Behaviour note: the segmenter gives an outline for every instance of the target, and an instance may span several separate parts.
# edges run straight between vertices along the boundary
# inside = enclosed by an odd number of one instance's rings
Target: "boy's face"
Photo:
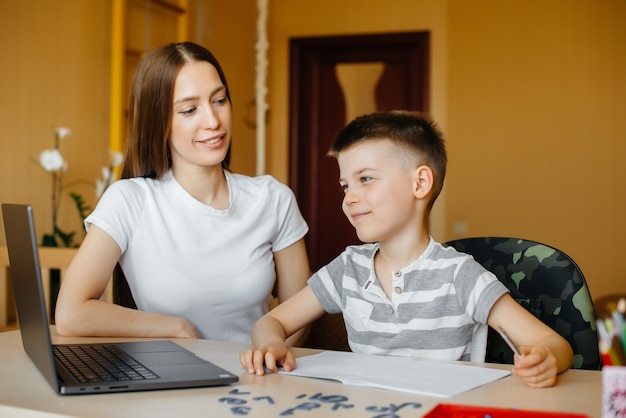
[[[353,145],[342,151],[337,155],[340,174],[340,184],[345,194],[342,205],[344,213],[355,228],[359,239],[364,242],[380,242],[394,238],[406,230],[407,222],[413,221],[415,216],[414,177],[414,171],[407,162],[407,157],[401,154],[406,151],[396,146],[390,140],[382,139],[380,140],[371,140]]]

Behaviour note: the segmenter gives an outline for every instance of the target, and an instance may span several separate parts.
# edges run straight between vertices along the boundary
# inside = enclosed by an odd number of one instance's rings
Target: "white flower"
[[[107,185],[106,186],[105,181],[97,179],[96,180],[96,194],[97,198],[100,198],[104,192]]]
[[[115,151],[110,151],[111,159],[111,167],[113,168],[117,167],[121,165],[123,160],[123,155],[121,152]]]
[[[106,167],[102,167],[101,173],[102,175],[102,179],[96,179],[96,194],[97,198],[100,198],[104,192],[110,185],[114,180],[114,175],[110,168],[105,166]]]
[[[117,167],[122,164],[123,158],[123,154],[120,152],[109,150],[110,158],[110,165],[102,167],[101,173],[102,179],[96,179],[96,195],[99,199],[106,189],[116,180],[116,176],[113,170]]]
[[[49,150],[45,150],[40,154],[39,161],[41,166],[45,171],[50,172],[54,172],[65,171],[67,167],[67,163],[65,161],[63,157],[58,149],[53,149]]]
[[[104,166],[106,167],[102,167],[101,173],[102,175],[102,179],[96,179],[96,194],[97,198],[100,198],[106,189],[110,184],[112,177],[112,173],[109,167]]]
[[[64,127],[58,127],[56,128],[55,129],[55,133],[57,137],[57,138],[61,139],[71,134],[71,129]]]

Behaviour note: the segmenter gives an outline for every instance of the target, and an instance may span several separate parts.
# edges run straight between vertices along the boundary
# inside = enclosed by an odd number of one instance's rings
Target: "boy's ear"
[[[414,196],[419,199],[422,199],[429,195],[432,189],[434,179],[432,170],[427,166],[423,165],[416,168],[414,174]]]

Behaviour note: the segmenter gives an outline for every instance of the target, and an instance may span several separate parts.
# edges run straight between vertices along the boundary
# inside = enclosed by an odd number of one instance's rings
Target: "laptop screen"
[[[24,349],[40,371],[53,387],[58,387],[56,371],[51,346],[51,340],[39,262],[37,241],[32,206],[12,204],[2,204],[2,209],[6,240],[9,256],[11,273],[17,309],[19,323]]]

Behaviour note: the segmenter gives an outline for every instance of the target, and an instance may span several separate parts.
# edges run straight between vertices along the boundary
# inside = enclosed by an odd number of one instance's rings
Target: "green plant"
[[[45,150],[40,154],[39,163],[42,168],[51,175],[52,185],[51,201],[52,229],[49,233],[45,233],[42,238],[41,246],[64,247],[77,246],[81,243],[75,243],[76,231],[67,232],[59,228],[57,221],[60,208],[61,198],[65,189],[71,186],[62,182],[67,168],[67,163],[60,151],[60,141],[71,134],[71,129],[64,127],[56,127],[55,132],[55,141],[52,149]],[[97,179],[95,185],[98,199],[112,182],[116,180],[114,169],[122,163],[122,153],[110,151],[110,164],[102,169],[102,179]],[[81,195],[71,191],[69,195],[74,203],[82,223],[92,210]]]

